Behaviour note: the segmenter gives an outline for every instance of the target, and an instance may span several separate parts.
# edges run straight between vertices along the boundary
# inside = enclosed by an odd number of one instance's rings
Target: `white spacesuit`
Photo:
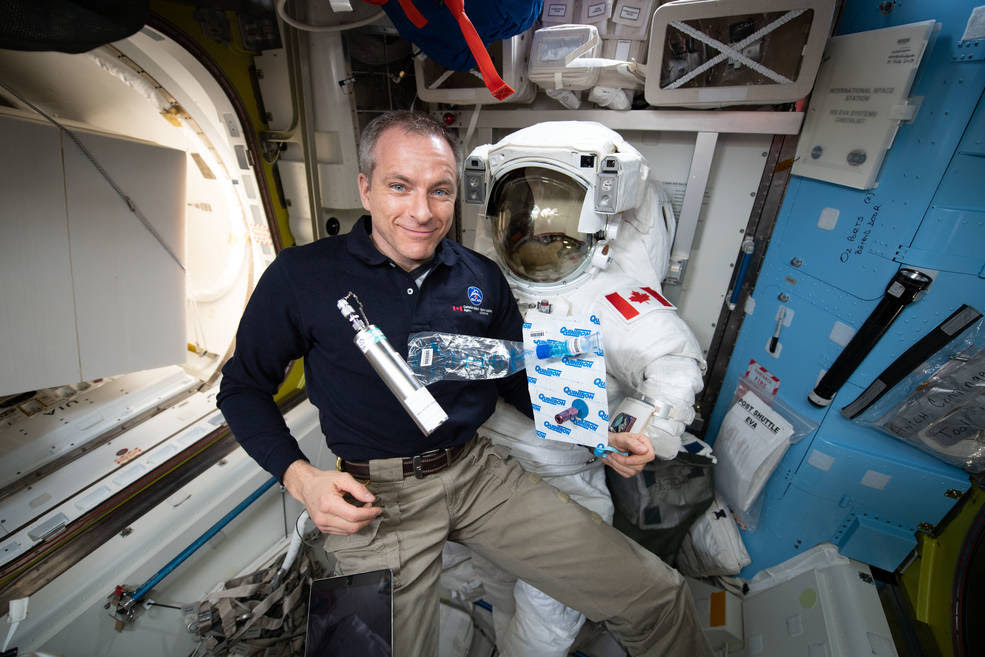
[[[657,458],[671,459],[679,452],[684,426],[692,420],[694,396],[701,388],[705,363],[695,337],[661,293],[660,283],[666,272],[676,222],[667,195],[651,176],[643,156],[616,133],[598,123],[553,121],[525,128],[492,145],[480,146],[465,159],[465,202],[482,203],[475,248],[496,260],[502,267],[522,310],[528,314],[549,311],[555,316],[577,316],[599,322],[605,356],[610,419],[619,431],[644,431],[651,439]],[[498,647],[506,657],[566,655],[585,618],[476,556],[474,561],[492,606]],[[537,438],[531,420],[502,403],[478,432],[507,447],[527,471],[537,474],[611,524],[614,511],[601,462],[584,446]]]

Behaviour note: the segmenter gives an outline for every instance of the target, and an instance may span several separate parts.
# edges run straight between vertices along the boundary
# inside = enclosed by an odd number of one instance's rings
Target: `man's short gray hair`
[[[438,136],[446,141],[454,154],[456,176],[460,175],[462,160],[460,143],[455,133],[429,115],[406,110],[396,110],[382,114],[371,121],[362,132],[358,150],[359,172],[370,178],[375,167],[375,148],[380,135],[390,128],[397,127],[408,133],[426,136]]]

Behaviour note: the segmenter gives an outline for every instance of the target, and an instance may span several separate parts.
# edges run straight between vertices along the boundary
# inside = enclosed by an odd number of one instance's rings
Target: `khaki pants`
[[[526,473],[507,454],[507,450],[478,437],[451,467],[423,479],[403,478],[400,458],[370,461],[370,488],[385,512],[361,531],[349,536],[326,536],[325,549],[336,556],[339,575],[385,568],[392,569],[394,593],[394,657],[429,657],[437,654],[439,609],[437,584],[441,569],[441,550],[446,539],[455,540],[561,602],[608,626],[633,656],[694,657],[712,656],[697,621],[691,596],[680,574],[581,506],[534,475]]]

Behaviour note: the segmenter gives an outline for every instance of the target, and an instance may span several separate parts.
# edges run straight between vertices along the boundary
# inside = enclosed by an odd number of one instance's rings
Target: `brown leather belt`
[[[451,465],[464,451],[466,445],[460,445],[448,448],[433,450],[411,457],[402,458],[403,477],[413,476],[420,479],[428,475],[436,473]],[[354,478],[366,480],[370,479],[370,469],[368,461],[351,461],[339,459],[338,464],[338,470],[350,473]]]

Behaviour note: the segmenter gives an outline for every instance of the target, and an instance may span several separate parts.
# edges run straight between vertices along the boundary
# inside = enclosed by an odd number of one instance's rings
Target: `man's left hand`
[[[603,462],[609,466],[623,477],[629,478],[641,472],[644,465],[655,458],[653,448],[649,437],[640,433],[613,433],[608,434],[609,445],[623,452],[629,452],[629,456],[611,452],[607,453]]]

